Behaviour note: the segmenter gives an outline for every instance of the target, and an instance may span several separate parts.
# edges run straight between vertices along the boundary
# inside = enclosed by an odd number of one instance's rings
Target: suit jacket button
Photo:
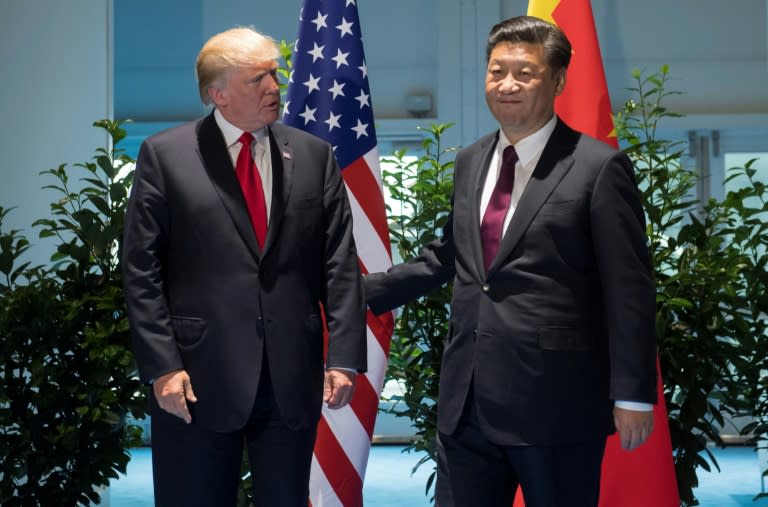
[[[490,285],[486,283],[482,285],[482,290],[484,293],[488,293],[490,290]]]

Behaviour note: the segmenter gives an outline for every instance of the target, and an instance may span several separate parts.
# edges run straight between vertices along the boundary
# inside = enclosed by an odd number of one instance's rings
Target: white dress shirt
[[[271,153],[267,126],[261,129],[251,133],[255,139],[251,146],[252,154],[260,176],[264,192],[267,218],[268,225],[271,211],[272,193],[272,184],[273,180],[272,173]],[[223,116],[218,109],[214,109],[214,117],[216,122],[223,135],[227,148],[234,168],[242,146],[239,140],[244,131],[228,122]]]
[[[513,188],[509,206],[504,221],[502,237],[505,233],[524,190],[540,158],[546,144],[556,125],[556,117],[555,116],[540,129],[522,140],[520,140],[514,147],[519,159],[515,165],[515,174]],[[512,145],[500,129],[497,143],[491,161],[484,185],[480,203],[480,216],[481,222],[484,215],[500,172],[502,163],[502,155],[505,148]]]

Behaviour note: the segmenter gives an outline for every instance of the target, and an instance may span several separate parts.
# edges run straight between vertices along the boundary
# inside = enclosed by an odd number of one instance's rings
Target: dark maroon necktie
[[[515,170],[515,165],[518,159],[515,149],[510,145],[503,152],[501,169],[480,225],[480,231],[484,265],[486,272],[496,256],[501,240],[505,218],[510,202],[514,182]]]
[[[251,151],[251,145],[255,137],[249,132],[244,132],[238,140],[242,145],[236,163],[236,174],[242,189],[259,247],[263,248],[267,232],[267,222],[266,203],[262,181]]]

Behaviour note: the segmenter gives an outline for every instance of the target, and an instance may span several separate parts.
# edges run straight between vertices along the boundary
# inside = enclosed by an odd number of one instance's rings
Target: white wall
[[[4,90],[0,97],[0,116],[3,126],[0,142],[0,206],[7,208],[16,206],[3,229],[28,229],[30,239],[36,244],[30,257],[36,263],[46,262],[52,252],[50,245],[43,245],[29,226],[35,220],[49,215],[49,202],[56,195],[40,187],[53,182],[37,175],[41,171],[56,167],[63,162],[81,162],[89,159],[97,146],[103,146],[107,138],[91,126],[92,121],[111,116],[111,39],[110,0],[78,0],[74,2],[63,2],[59,0],[3,0],[0,6],[0,74]]]
[[[667,105],[677,112],[692,115],[768,113],[768,0],[738,0],[727,2],[719,0],[591,0],[593,12],[614,111],[620,109],[631,94],[626,89],[633,85],[631,70],[635,68],[654,73],[665,63],[670,65],[670,88],[685,93],[668,98]],[[527,0],[502,0],[502,17],[524,14],[527,9]]]
[[[655,73],[665,62],[671,66],[671,88],[685,93],[668,99],[669,108],[688,115],[747,115],[768,113],[768,0],[641,0],[591,0],[614,110],[619,110],[630,95],[626,88],[632,86],[631,69],[638,68]],[[467,144],[493,126],[483,99],[484,42],[491,26],[502,19],[526,13],[529,0],[358,0],[378,132],[389,137],[415,132],[415,127],[433,121],[458,123],[450,133],[461,144]],[[116,114],[148,121],[191,119],[203,112],[195,98],[192,65],[196,52],[208,36],[237,24],[253,25],[278,39],[294,40],[301,0],[162,0],[117,0],[118,46],[124,38],[119,27],[125,24],[137,32],[126,52],[118,51]],[[434,106],[430,119],[414,120],[404,108],[407,93],[431,93]]]
[[[669,98],[668,105],[676,111],[685,114],[745,114],[768,113],[768,43],[766,38],[768,23],[766,0],[740,0],[729,2],[718,0],[648,0],[641,2],[606,0],[593,0],[593,8],[614,109],[620,107],[628,97],[627,87],[631,85],[630,72],[633,67],[653,72],[665,63],[670,65],[671,88],[685,93]]]

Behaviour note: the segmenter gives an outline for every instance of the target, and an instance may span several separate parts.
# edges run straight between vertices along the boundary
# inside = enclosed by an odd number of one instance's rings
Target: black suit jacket
[[[122,260],[127,307],[141,379],[148,381],[180,367],[188,371],[198,401],[193,408],[193,421],[215,431],[231,431],[242,427],[250,414],[259,382],[263,352],[267,354],[276,404],[287,423],[294,428],[315,425],[320,414],[324,373],[321,303],[324,308],[330,335],[326,364],[363,370],[366,366],[365,316],[357,256],[352,235],[352,217],[344,186],[331,147],[315,137],[278,123],[268,126],[274,179],[269,229],[263,252],[259,250],[243,196],[222,135],[212,115],[146,139],[140,150],[126,218]]]
[[[483,266],[479,226],[479,200],[498,134],[487,135],[456,156],[454,204],[442,238],[427,247],[416,260],[393,267],[389,272],[367,275],[365,282],[368,303],[376,313],[399,306],[454,277],[450,327],[441,370],[438,423],[441,432],[451,434],[457,425],[472,381],[481,423],[488,438],[502,445],[576,443],[612,432],[612,399],[655,403],[655,292],[650,270],[643,214],[630,161],[624,154],[573,130],[559,120],[526,187],[488,273]]]

